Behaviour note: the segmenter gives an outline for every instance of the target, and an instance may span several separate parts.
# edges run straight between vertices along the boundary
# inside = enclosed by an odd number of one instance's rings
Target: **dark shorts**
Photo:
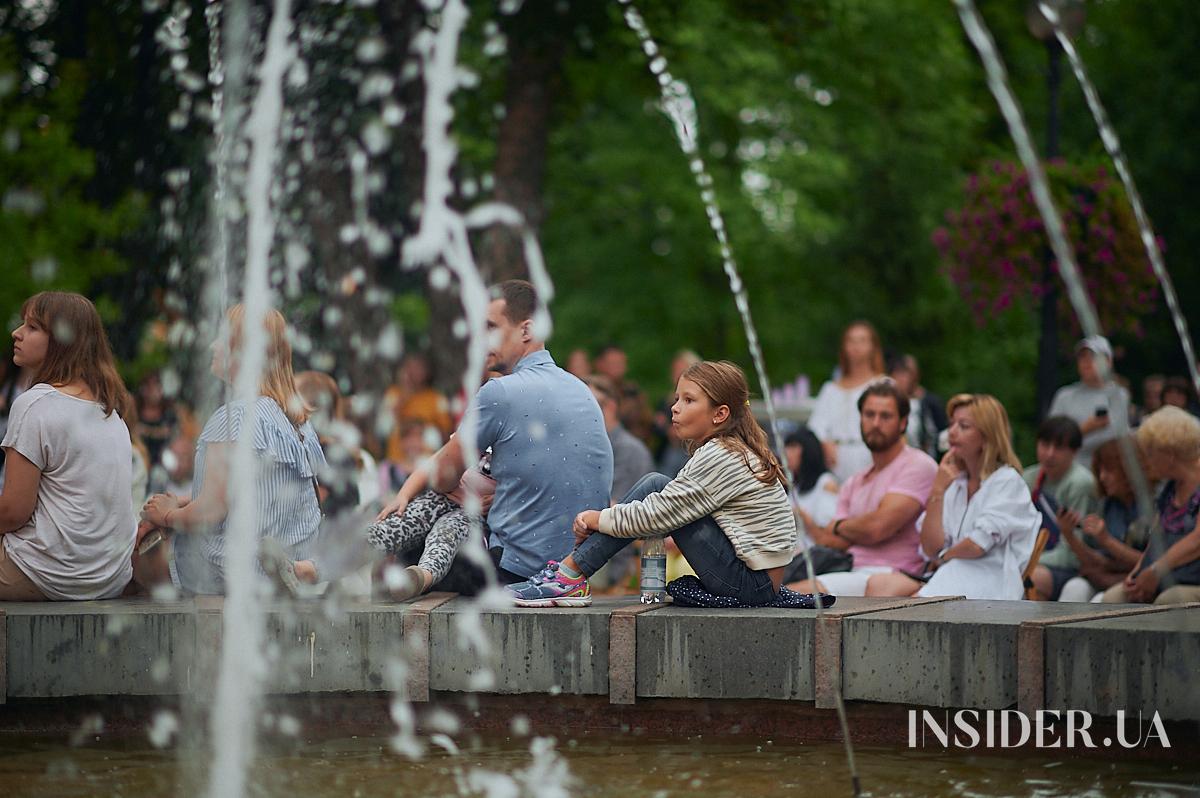
[[[1052,588],[1049,600],[1058,600],[1064,585],[1072,578],[1079,574],[1077,569],[1066,568],[1051,566],[1045,566],[1052,576]]]

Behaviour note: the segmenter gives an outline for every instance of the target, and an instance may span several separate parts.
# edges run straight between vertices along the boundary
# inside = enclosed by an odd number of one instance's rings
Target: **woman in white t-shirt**
[[[112,598],[120,595],[131,579],[135,523],[131,501],[133,459],[129,431],[123,418],[133,403],[118,375],[101,320],[92,302],[76,293],[42,292],[27,300],[21,311],[22,323],[14,332],[14,361],[34,374],[32,386],[14,401],[3,443],[7,474],[0,506],[0,600],[32,601]]]
[[[856,473],[869,467],[872,462],[870,452],[862,440],[860,418],[857,402],[867,385],[882,375],[884,368],[881,342],[877,332],[869,322],[858,320],[847,326],[842,335],[838,361],[839,371],[837,379],[826,382],[819,391],[808,425],[821,442],[825,452],[826,463],[839,482],[844,482]]]
[[[1014,600],[1023,598],[1022,572],[1030,557],[1041,519],[1021,474],[1020,463],[1012,449],[1010,424],[1002,404],[992,396],[981,394],[959,394],[948,403],[950,449],[940,463],[923,516],[918,520],[921,548],[934,570],[926,584],[900,572],[873,575],[867,583],[867,596],[963,596],[974,599]]]

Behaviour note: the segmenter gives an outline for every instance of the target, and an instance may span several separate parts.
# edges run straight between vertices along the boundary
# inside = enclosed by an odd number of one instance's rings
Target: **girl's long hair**
[[[103,409],[106,417],[115,411],[128,425],[133,417],[133,400],[117,371],[111,348],[99,315],[93,303],[85,297],[75,293],[47,291],[41,292],[26,300],[21,310],[23,321],[32,321],[48,333],[49,341],[45,358],[33,376],[33,384],[62,385],[77,381],[84,383]]]
[[[985,479],[1002,466],[1007,465],[1020,472],[1021,464],[1013,449],[1011,428],[1005,408],[995,397],[985,394],[959,394],[950,399],[947,405],[947,417],[952,419],[954,412],[963,407],[971,410],[975,424],[984,440],[981,467],[981,479]]]
[[[718,439],[728,448],[741,454],[746,465],[760,481],[767,484],[777,482],[786,489],[787,485],[782,466],[768,444],[766,436],[750,411],[748,386],[744,374],[737,365],[727,361],[702,361],[689,367],[680,377],[694,382],[705,394],[714,406],[726,405],[730,411],[729,417],[707,440]],[[706,441],[687,441],[689,454]],[[751,453],[758,459],[758,470],[750,462]]]
[[[297,390],[292,363],[292,354],[286,320],[278,310],[270,309],[264,316],[263,325],[268,337],[266,359],[259,383],[259,393],[274,400],[284,412],[292,424],[298,428],[310,417],[311,409]],[[240,303],[231,307],[227,313],[227,320],[229,324],[229,349],[231,360],[236,360],[241,349],[245,316],[244,306]]]

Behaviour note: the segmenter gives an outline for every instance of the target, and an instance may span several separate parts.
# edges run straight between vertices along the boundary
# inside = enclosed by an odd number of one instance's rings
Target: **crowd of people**
[[[561,369],[534,330],[537,295],[529,283],[513,279],[494,287],[487,315],[490,351],[477,393],[452,400],[433,388],[429,361],[417,352],[405,357],[376,417],[356,417],[330,374],[294,371],[287,319],[273,310],[262,320],[267,344],[255,402],[225,401],[202,423],[150,373],[131,395],[121,380],[95,306],[77,293],[43,292],[26,301],[0,391],[3,465],[0,499],[0,600],[96,599],[146,593],[219,594],[225,592],[227,528],[236,514],[257,532],[259,579],[298,596],[362,580],[398,601],[438,588],[468,594],[502,584],[518,606],[587,606],[595,589],[619,591],[637,583],[633,541],[667,537],[674,573],[690,573],[689,595],[748,606],[785,605],[796,593],[1170,603],[1200,600],[1200,425],[1187,380],[1147,380],[1143,408],[1107,375],[1114,357],[1107,339],[1088,336],[1075,350],[1080,381],[1060,389],[1037,433],[1037,463],[1021,468],[1005,407],[992,395],[961,393],[944,402],[922,386],[918,360],[905,353],[886,360],[878,332],[865,320],[850,323],[842,335],[833,377],[820,388],[806,426],[796,424],[777,453],[752,409],[746,376],[736,365],[680,351],[671,364],[673,392],[654,406],[629,375],[621,348],[571,352]],[[211,376],[232,387],[241,368],[247,321],[243,307],[234,305],[212,347]],[[1154,507],[1141,507],[1134,488],[1142,474],[1154,486]],[[235,483],[253,498],[238,505]]]

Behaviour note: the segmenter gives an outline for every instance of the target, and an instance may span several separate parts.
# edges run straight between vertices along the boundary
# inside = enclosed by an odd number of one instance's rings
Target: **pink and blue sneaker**
[[[590,587],[586,578],[571,579],[560,573],[558,561],[550,561],[542,570],[525,581],[506,586],[518,607],[581,607],[590,606],[592,602]]]

